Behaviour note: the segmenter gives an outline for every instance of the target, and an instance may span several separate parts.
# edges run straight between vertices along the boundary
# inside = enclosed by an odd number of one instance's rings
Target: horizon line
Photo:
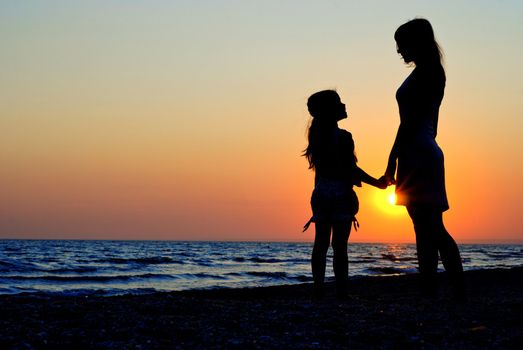
[[[196,243],[200,242],[204,243],[209,242],[244,243],[313,243],[313,239],[309,240],[262,240],[258,239],[248,240],[222,239],[224,240],[214,239],[133,239],[111,238],[31,238],[27,237],[21,238],[0,237],[0,241],[4,240],[31,241],[115,241],[130,242],[134,241],[139,242],[145,242],[149,241],[154,242],[192,242]],[[496,240],[490,240],[482,239],[476,240],[472,239],[456,242],[458,245],[463,244],[506,244],[523,245],[523,240],[500,239]],[[349,241],[348,244],[415,244],[415,241]]]

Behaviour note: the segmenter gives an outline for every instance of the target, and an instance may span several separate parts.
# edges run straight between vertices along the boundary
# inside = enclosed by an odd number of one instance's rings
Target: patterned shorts
[[[319,179],[311,196],[311,206],[313,214],[312,222],[328,221],[327,222],[353,221],[355,216],[359,209],[359,202],[356,194],[350,185],[343,181],[328,179]]]

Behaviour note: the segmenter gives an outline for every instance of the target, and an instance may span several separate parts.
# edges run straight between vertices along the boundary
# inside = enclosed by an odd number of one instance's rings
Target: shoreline
[[[475,270],[465,272],[468,294],[468,303],[458,304],[452,301],[445,273],[439,274],[441,288],[436,298],[427,299],[418,296],[417,275],[366,277],[350,279],[350,295],[342,300],[335,298],[333,283],[327,283],[327,296],[321,300],[311,299],[312,285],[308,283],[292,285],[231,289],[192,290],[136,295],[104,296],[59,296],[42,293],[9,295],[0,295],[0,349],[78,348],[95,349],[200,349],[204,348],[239,349],[251,348],[268,349],[328,349],[346,347],[357,349],[379,348],[436,349],[483,349],[487,348],[514,349],[523,342],[523,266],[510,269]]]

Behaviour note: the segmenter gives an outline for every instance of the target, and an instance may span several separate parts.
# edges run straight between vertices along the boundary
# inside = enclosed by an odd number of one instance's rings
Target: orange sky
[[[394,93],[410,71],[396,54],[393,34],[398,25],[418,15],[432,21],[446,58],[447,88],[440,115],[438,142],[445,153],[447,186],[451,208],[445,215],[446,225],[458,242],[522,242],[523,223],[518,205],[523,197],[522,122],[523,70],[520,63],[523,56],[521,15],[523,7],[518,1],[462,3],[443,1],[438,4],[378,1],[371,4],[327,2],[284,3],[272,0],[255,5],[233,0],[198,4],[189,1],[110,4],[95,1],[80,5],[57,1],[54,7],[25,3],[0,5],[3,76],[0,80],[0,238],[150,239],[195,240],[267,240],[294,241],[313,240],[313,230],[300,232],[310,214],[309,199],[314,177],[301,153],[306,144],[305,132],[308,119],[305,103],[311,92],[335,87],[348,107],[349,119],[339,124],[353,133],[360,166],[375,177],[382,175],[399,120]],[[351,233],[351,242],[413,242],[413,228],[404,209],[389,205],[386,193],[366,186],[356,190],[360,199],[360,231]]]

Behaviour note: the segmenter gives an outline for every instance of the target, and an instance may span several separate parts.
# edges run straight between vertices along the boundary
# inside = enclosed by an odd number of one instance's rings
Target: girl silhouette
[[[422,290],[424,295],[434,295],[437,289],[436,278],[439,251],[444,266],[450,277],[456,297],[464,297],[463,271],[460,254],[457,245],[444,226],[442,215],[449,207],[446,194],[444,172],[444,159],[443,154],[435,139],[437,132],[439,109],[444,93],[446,77],[441,62],[442,55],[439,46],[436,42],[431,24],[426,19],[415,19],[400,26],[397,30],[394,37],[397,44],[397,51],[406,63],[414,65],[414,69],[397,91],[396,96],[399,108],[400,124],[394,144],[391,150],[385,175],[389,183],[396,183],[397,203],[406,207],[414,225]]]
[[[360,186],[362,181],[380,188],[386,188],[386,178],[377,180],[367,174],[356,165],[357,160],[354,151],[354,143],[351,133],[338,127],[337,122],[348,117],[346,109],[336,91],[330,90],[325,90],[316,93],[309,97],[307,104],[309,112],[312,118],[308,131],[308,145],[304,153],[309,163],[309,168],[315,170],[315,185],[311,199],[311,204],[313,215],[310,221],[304,226],[305,231],[311,222],[315,223],[315,238],[311,261],[315,295],[320,298],[324,293],[323,288],[326,264],[326,257],[332,231],[332,245],[334,254],[333,265],[336,283],[336,289],[338,296],[343,296],[346,292],[348,277],[348,266],[347,245],[352,223],[357,227],[357,222],[355,218],[359,206],[357,197],[353,189],[353,185]]]

